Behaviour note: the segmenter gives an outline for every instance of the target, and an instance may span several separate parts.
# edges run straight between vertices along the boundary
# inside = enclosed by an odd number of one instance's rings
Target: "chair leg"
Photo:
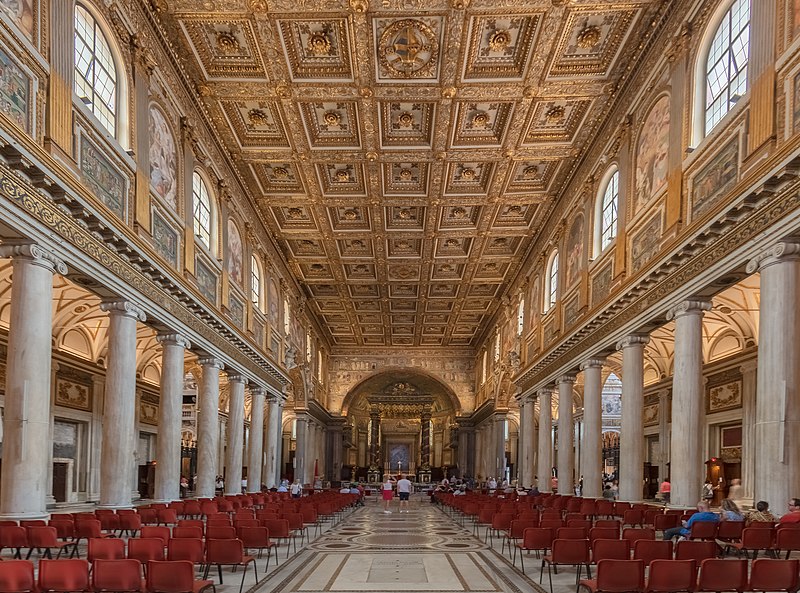
[[[248,565],[245,565],[242,575],[242,580],[241,580],[239,593],[242,593],[243,586],[247,571]],[[256,582],[257,584],[258,580],[256,577]]]
[[[218,564],[218,571],[220,582],[220,584],[223,584],[223,581],[221,564]]]
[[[549,562],[548,564],[548,573],[550,589],[550,593],[553,593],[552,578],[551,568]]]

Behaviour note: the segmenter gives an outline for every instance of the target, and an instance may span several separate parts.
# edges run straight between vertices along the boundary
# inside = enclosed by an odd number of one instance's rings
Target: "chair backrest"
[[[521,539],[525,529],[539,526],[537,520],[514,519],[509,526],[509,537],[513,539]]]
[[[206,529],[206,539],[235,539],[236,535],[236,531],[234,527],[217,525],[209,525]]]
[[[742,532],[741,542],[744,549],[753,550],[757,550],[768,549],[772,547],[774,534],[774,530],[770,529],[747,527]]]
[[[189,538],[183,539],[171,539],[168,545],[168,559],[173,561],[176,560],[187,560],[196,563],[203,563],[204,559],[205,551],[203,540],[199,538],[193,539]]]
[[[190,561],[154,561],[152,560],[147,563],[147,589],[149,593],[185,593],[194,591],[194,564]]]
[[[177,522],[177,510],[173,508],[166,509],[158,509],[157,515],[159,522],[172,524]]]
[[[748,591],[784,591],[793,592],[798,589],[798,571],[800,567],[800,561],[793,559],[787,560],[765,559],[757,559],[752,561]],[[760,532],[766,530],[755,529]]]
[[[125,558],[125,543],[122,539],[116,538],[89,538],[88,545],[87,559],[93,563],[98,559],[105,560],[116,560]]]
[[[36,588],[33,563],[26,560],[5,560],[0,563],[0,591],[8,593],[14,593],[33,592]]]
[[[164,560],[164,546],[163,541],[159,538],[132,538],[128,540],[128,558],[138,560],[143,563],[149,560]]]
[[[588,530],[583,527],[561,527],[556,530],[556,539],[588,539]]]
[[[673,542],[670,540],[666,541],[662,540],[646,540],[642,539],[634,542],[633,553],[633,559],[642,560],[647,567],[655,560],[671,560],[673,557]]]
[[[101,524],[99,520],[93,519],[77,520],[75,532],[77,537],[82,538],[96,538],[101,537]]]
[[[690,528],[690,539],[713,539],[716,537],[718,526],[718,522],[714,521],[695,521]]]
[[[599,519],[594,522],[594,527],[611,528],[615,528],[618,532],[621,527],[621,522],[616,519]]]
[[[206,543],[206,561],[210,564],[239,564],[243,558],[243,544],[241,540],[237,539],[209,539]]]
[[[192,526],[177,526],[173,528],[172,535],[172,539],[183,539],[187,538],[194,539],[202,539],[203,535],[203,531],[202,527]]]
[[[92,566],[92,585],[94,591],[111,591],[115,593],[141,591],[141,565],[139,561],[132,559],[96,559]]]
[[[283,513],[281,518],[286,519],[289,523],[290,529],[303,529],[303,524],[302,515],[299,513]]]
[[[614,527],[593,527],[588,531],[590,542],[598,539],[620,539],[620,533],[618,528]]]
[[[780,550],[800,550],[800,529],[794,528],[781,528],[776,530],[776,542],[775,547]]]
[[[685,560],[690,559],[694,560],[698,563],[705,559],[716,558],[717,544],[713,541],[699,541],[685,540],[678,543],[675,549],[675,559],[680,560]]]
[[[28,543],[27,531],[24,527],[13,525],[0,527],[0,548],[11,547],[11,548],[22,547],[27,547]]]
[[[743,560],[708,558],[701,562],[696,591],[744,591],[747,587],[748,561]]]
[[[291,534],[288,520],[284,519],[265,519],[261,521],[261,525],[269,530],[270,537],[282,538],[289,537]]]
[[[655,530],[663,530],[676,527],[679,521],[679,516],[673,513],[668,513],[666,514],[660,514],[656,515],[653,519],[653,526]]]
[[[43,592],[51,591],[56,592],[75,592],[88,591],[90,587],[89,578],[89,566],[88,561],[81,559],[53,560],[41,559],[39,563],[38,571],[39,590]]]
[[[776,525],[772,522],[768,521],[752,521],[747,524],[747,528],[755,528],[774,529]]]
[[[726,541],[731,541],[738,540],[742,537],[742,533],[744,528],[744,521],[736,521],[727,520],[719,522],[716,537]]]
[[[684,560],[656,559],[650,565],[648,573],[647,591],[654,593],[666,593],[682,591],[692,591],[695,587],[697,567],[696,561],[692,559]]]
[[[644,564],[641,560],[619,559],[602,559],[597,562],[597,590],[613,593],[622,593],[642,591],[644,587]],[[616,543],[623,542],[627,544],[624,540],[612,540]]]
[[[238,530],[241,527],[256,527],[261,525],[258,519],[253,518],[239,519],[238,518],[234,520],[234,528]]]
[[[165,547],[170,538],[170,528],[163,526],[146,526],[141,528],[141,538],[157,538],[162,540],[164,548]]]
[[[622,539],[630,540],[632,544],[639,539],[644,539],[655,540],[655,533],[654,529],[648,528],[624,528],[622,534]]]
[[[556,529],[564,526],[563,521],[560,519],[542,518],[540,522],[540,527]]]
[[[56,527],[42,526],[34,526],[32,527],[27,527],[28,536],[28,540],[30,547],[43,548],[53,547],[58,545],[58,539]]]
[[[628,540],[612,539],[597,539],[591,542],[592,552],[592,558],[595,563],[605,559],[630,560],[630,543]]]
[[[56,529],[58,537],[65,539],[74,537],[75,532],[75,523],[71,520],[57,520],[51,519],[48,524]]]
[[[557,539],[552,541],[551,555],[552,561],[556,564],[580,564],[589,563],[590,559],[589,539]]]
[[[532,549],[537,550],[548,549],[551,547],[553,539],[553,530],[549,528],[535,527],[525,529],[523,533],[523,538],[522,547],[526,549]]]
[[[192,519],[183,519],[178,522],[177,526],[184,527],[199,527],[202,531],[206,525],[202,520]]]
[[[26,528],[31,527],[39,527],[46,526],[47,522],[44,520],[20,520],[19,525]]]
[[[257,548],[269,546],[270,531],[267,527],[244,527],[240,528],[238,535],[239,538],[242,542],[244,548]]]

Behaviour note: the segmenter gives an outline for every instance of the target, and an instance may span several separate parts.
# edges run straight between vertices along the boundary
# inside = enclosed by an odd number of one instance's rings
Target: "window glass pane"
[[[196,236],[206,247],[210,249],[211,223],[211,219],[210,200],[206,186],[202,178],[196,171],[193,175],[193,204],[194,226],[194,232]]]
[[[618,218],[617,212],[618,202],[619,173],[617,170],[610,179],[606,187],[603,197],[601,216],[601,250],[605,249],[612,241],[616,237]]]
[[[112,52],[107,40],[95,19],[85,8],[79,4],[75,6],[74,64],[75,74],[74,91],[107,131],[112,135],[116,135],[116,96],[117,74]]]
[[[260,310],[261,281],[260,270],[258,266],[257,258],[254,255],[251,259],[251,299],[254,305]]]

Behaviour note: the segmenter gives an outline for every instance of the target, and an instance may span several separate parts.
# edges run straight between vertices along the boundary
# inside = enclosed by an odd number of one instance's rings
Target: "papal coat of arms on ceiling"
[[[435,78],[437,70],[439,55],[439,34],[434,28],[439,22],[427,23],[417,19],[402,19],[386,24],[379,24],[378,56],[380,65],[380,78],[427,79]]]

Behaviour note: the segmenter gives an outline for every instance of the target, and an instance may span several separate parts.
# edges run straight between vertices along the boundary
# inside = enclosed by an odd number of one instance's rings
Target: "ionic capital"
[[[749,261],[746,267],[746,272],[750,274],[775,264],[781,263],[785,261],[796,261],[800,256],[800,244],[787,242],[779,242],[763,250]]]
[[[0,257],[9,257],[13,259],[19,259],[27,261],[34,265],[40,266],[54,273],[65,275],[68,271],[66,264],[60,259],[50,252],[35,243],[15,243],[11,242],[0,245]]]
[[[623,350],[629,347],[636,346],[646,346],[650,341],[650,336],[646,334],[630,334],[617,342],[616,347],[617,350]]]
[[[698,298],[696,299],[689,299],[682,301],[668,310],[667,313],[667,320],[670,321],[686,315],[698,315],[702,316],[705,311],[711,310],[712,306],[711,302],[707,300]]]
[[[582,372],[589,368],[602,368],[607,360],[603,357],[595,357],[587,360],[582,363],[579,368]]]
[[[100,304],[100,307],[102,311],[109,313],[109,315],[118,315],[133,318],[141,322],[146,322],[146,315],[143,309],[127,300],[113,300],[111,301],[105,301]]]
[[[185,349],[191,349],[191,344],[189,340],[181,334],[173,332],[168,333],[164,333],[158,334],[156,339],[159,343],[166,344],[172,344],[183,347]]]
[[[209,369],[207,370],[215,369],[219,371],[225,368],[224,364],[221,360],[214,357],[206,357],[198,359],[198,363],[204,370]]]

